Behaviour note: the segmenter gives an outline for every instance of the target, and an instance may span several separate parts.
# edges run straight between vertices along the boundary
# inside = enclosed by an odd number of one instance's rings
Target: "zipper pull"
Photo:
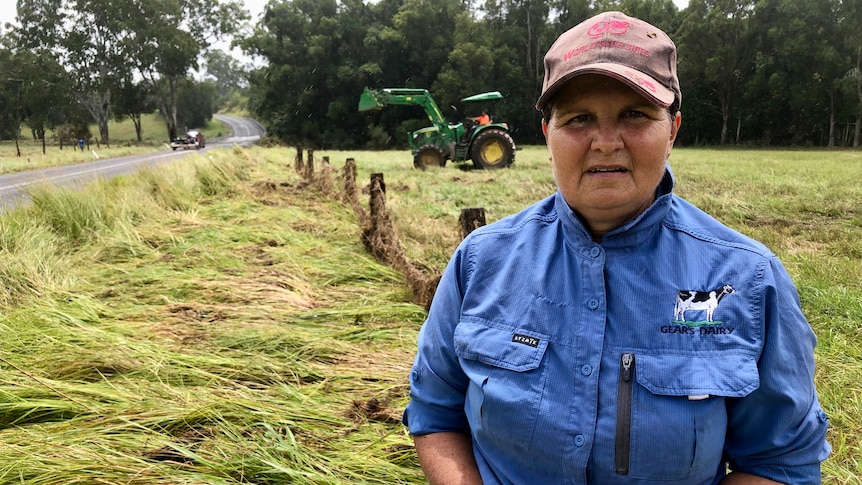
[[[632,378],[632,368],[634,361],[634,354],[630,353],[623,353],[621,357],[622,377],[623,382],[630,382]]]

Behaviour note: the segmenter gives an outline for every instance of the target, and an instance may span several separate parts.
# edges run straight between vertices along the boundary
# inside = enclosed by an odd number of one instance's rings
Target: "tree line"
[[[248,15],[239,1],[168,0],[117,1],[113,0],[17,0],[17,25],[7,24],[0,40],[0,139],[19,139],[22,127],[29,128],[33,137],[44,142],[47,129],[59,133],[59,141],[90,137],[88,125],[94,124],[98,131],[97,142],[110,143],[109,122],[113,119],[131,118],[141,140],[141,115],[157,110],[162,114],[168,138],[174,138],[182,127],[201,126],[212,117],[213,102],[220,88],[216,82],[204,82],[193,79],[190,74],[199,69],[202,58],[211,72],[237,72],[235,60],[218,51],[208,49],[213,42],[238,30]]]
[[[506,97],[496,107],[496,117],[508,122],[518,144],[542,143],[539,114],[533,108],[542,84],[544,54],[559,34],[597,12],[613,9],[641,18],[665,30],[677,44],[683,100],[683,125],[678,142],[682,145],[825,146],[859,146],[862,121],[862,0],[693,0],[681,11],[669,0],[383,0],[296,0],[271,2],[253,34],[242,41],[243,48],[267,62],[251,74],[250,105],[266,124],[270,133],[296,145],[340,148],[406,146],[406,133],[429,124],[420,108],[388,107],[371,115],[357,112],[357,102],[363,88],[406,87],[428,89],[441,108],[455,107],[463,114],[460,98],[486,91],[499,91]]]
[[[678,45],[680,79],[683,92],[683,127],[677,142],[681,145],[714,145],[860,147],[862,122],[862,0],[692,0],[683,11],[667,0],[270,0],[257,24],[244,28],[248,16],[238,0],[17,0],[19,26],[9,26],[0,41],[0,138],[16,137],[22,125],[29,127],[34,137],[44,139],[45,130],[95,123],[102,141],[109,141],[108,121],[121,116],[140,121],[140,114],[159,110],[171,139],[192,113],[212,112],[214,91],[223,90],[224,83],[205,84],[193,78],[203,60],[213,71],[234,83],[242,66],[225,54],[210,49],[214,40],[230,35],[245,52],[261,62],[248,74],[246,90],[250,112],[266,126],[269,134],[289,144],[322,148],[404,148],[407,133],[428,125],[427,116],[417,107],[388,107],[376,113],[358,112],[357,107],[362,88],[406,87],[428,89],[452,122],[466,115],[460,98],[486,91],[500,91],[505,97],[494,107],[496,120],[507,121],[518,144],[541,144],[540,116],[533,107],[542,85],[544,53],[560,33],[597,12],[614,9],[641,18],[665,30]]]

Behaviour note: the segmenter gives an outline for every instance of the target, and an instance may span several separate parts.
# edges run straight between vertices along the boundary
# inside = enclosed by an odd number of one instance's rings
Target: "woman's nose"
[[[608,155],[622,148],[623,144],[619,129],[614,122],[608,121],[599,121],[596,125],[592,141],[591,148],[600,151],[603,155]]]

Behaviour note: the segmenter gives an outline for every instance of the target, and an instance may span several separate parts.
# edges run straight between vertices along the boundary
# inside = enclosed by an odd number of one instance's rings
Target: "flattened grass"
[[[420,483],[421,476],[398,418],[406,395],[405,376],[412,359],[408,350],[424,312],[410,304],[400,275],[374,262],[360,245],[355,220],[342,206],[289,186],[300,181],[282,167],[237,148],[193,164],[174,165],[170,173],[150,173],[96,184],[84,192],[36,190],[33,206],[5,215],[1,239],[23,251],[41,237],[52,242],[48,264],[67,279],[32,281],[37,290],[11,293],[0,321],[7,343],[0,355],[0,424],[0,483],[241,483]],[[279,191],[276,184],[255,184],[262,179],[289,184]],[[328,209],[341,217],[324,217]]]
[[[33,206],[0,216],[0,331],[5,337],[0,360],[0,483],[207,483],[401,484],[424,483],[410,440],[398,419],[407,399],[407,377],[424,311],[411,303],[402,275],[372,260],[361,245],[356,217],[347,205],[320,195],[293,171],[293,149],[235,148],[139,175],[101,182],[81,191],[35,190]],[[781,257],[798,284],[805,311],[819,337],[817,378],[823,403],[832,420],[829,438],[836,450],[824,466],[825,484],[860,484],[862,401],[862,290],[859,255],[862,154],[855,152],[762,152],[675,150],[672,161],[680,193],[730,225],[764,241]],[[511,169],[485,172],[458,165],[421,172],[414,170],[406,152],[317,152],[316,165],[326,155],[339,170],[347,156],[357,159],[359,186],[366,186],[371,173],[385,173],[388,205],[408,257],[431,272],[442,270],[460,238],[457,221],[462,207],[484,207],[489,222],[514,212],[554,191],[545,148],[525,147]]]

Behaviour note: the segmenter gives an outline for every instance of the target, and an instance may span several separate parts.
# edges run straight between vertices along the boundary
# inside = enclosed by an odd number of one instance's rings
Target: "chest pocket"
[[[726,398],[742,398],[759,387],[759,377],[755,360],[752,356],[735,354],[706,357],[654,355],[636,354],[635,375],[637,385],[632,390],[630,460],[629,477],[656,480],[690,480],[694,483],[699,483],[713,476],[720,462],[727,427]]]
[[[529,449],[542,401],[547,375],[547,366],[542,366],[543,357],[549,345],[547,337],[532,331],[495,327],[482,322],[461,321],[456,328],[454,336],[455,351],[459,358],[463,370],[469,379],[465,409],[473,433],[478,441],[489,440],[499,445]]]

